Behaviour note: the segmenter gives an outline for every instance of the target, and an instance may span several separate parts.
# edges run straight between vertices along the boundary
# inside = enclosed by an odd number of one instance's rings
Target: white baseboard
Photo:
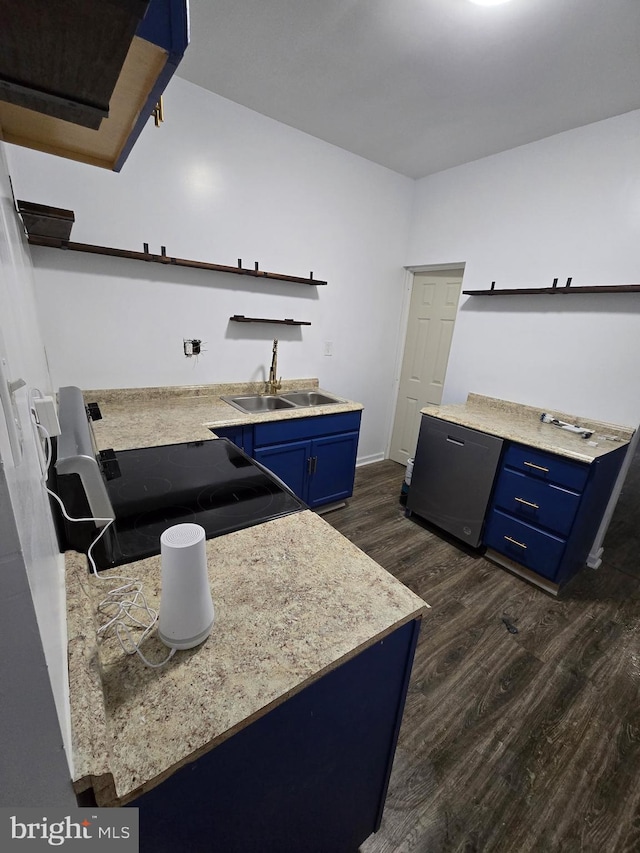
[[[363,457],[358,457],[356,461],[356,467],[360,467],[366,465],[371,464],[375,462],[384,461],[385,457],[383,453],[379,453],[373,454]]]

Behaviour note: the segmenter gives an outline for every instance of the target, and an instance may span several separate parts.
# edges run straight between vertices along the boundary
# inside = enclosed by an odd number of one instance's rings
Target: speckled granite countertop
[[[122,450],[210,439],[215,437],[215,428],[282,420],[360,410],[364,408],[361,404],[341,398],[331,392],[326,392],[341,401],[334,404],[246,414],[221,399],[222,395],[261,393],[264,389],[264,383],[238,383],[195,386],[98,390],[82,390],[85,402],[98,402],[104,418],[92,424],[99,449]],[[281,393],[304,389],[319,390],[317,378],[282,381]]]
[[[456,404],[441,406],[428,406],[422,409],[422,413],[532,447],[588,463],[628,443],[634,432],[633,428],[601,422],[551,410],[545,410],[517,403],[470,393],[465,404]],[[595,430],[590,440],[597,443],[593,446],[578,434],[569,432],[551,424],[541,423],[540,418],[543,411],[559,420]]]
[[[115,638],[96,641],[96,605],[110,585],[88,574],[85,556],[70,552],[66,556],[70,694],[73,741],[74,785],[78,792],[93,786],[99,806],[123,805],[230,736],[406,622],[423,616],[426,604],[317,515],[307,510],[206,542],[215,617],[213,632],[200,647],[177,653],[163,669],[148,669],[137,655],[126,656]],[[101,578],[125,574],[141,578],[150,606],[159,606],[160,557],[101,573]],[[148,659],[159,662],[168,652],[153,630],[141,649]]]

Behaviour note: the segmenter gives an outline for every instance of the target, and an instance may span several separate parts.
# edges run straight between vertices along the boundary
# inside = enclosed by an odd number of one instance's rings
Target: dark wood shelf
[[[499,296],[522,295],[544,294],[565,295],[577,294],[604,293],[623,293],[640,292],[640,284],[634,284],[632,285],[603,285],[581,286],[560,286],[541,288],[521,288],[499,289],[493,288],[486,290],[469,291],[467,290],[462,291],[463,294],[473,296]]]
[[[165,264],[211,271],[250,276],[262,279],[275,280],[308,285],[327,285],[326,281],[314,279],[312,272],[309,277],[301,277],[259,270],[257,262],[253,269],[243,268],[240,258],[236,267],[167,256],[165,247],[161,247],[161,254],[149,253],[147,243],[143,252],[122,249],[75,242],[33,234],[28,234],[28,241],[31,245],[92,254],[97,254],[128,259]]]
[[[306,325],[311,325],[310,321],[298,321],[291,319],[278,319],[262,318],[246,317],[243,315],[234,315],[229,318],[230,321],[246,323],[260,323],[281,324],[297,326]]]

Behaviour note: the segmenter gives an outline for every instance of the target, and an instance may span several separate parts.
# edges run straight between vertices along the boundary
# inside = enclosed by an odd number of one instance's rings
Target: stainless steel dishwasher
[[[481,542],[483,524],[504,441],[500,438],[423,414],[419,435],[407,505],[407,510],[434,524],[473,547],[477,547]]]

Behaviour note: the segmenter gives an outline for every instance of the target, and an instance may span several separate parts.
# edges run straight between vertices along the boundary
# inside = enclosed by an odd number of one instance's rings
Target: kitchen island
[[[421,617],[427,605],[314,513],[305,511],[207,541],[208,566],[215,609],[214,631],[199,648],[178,652],[163,669],[150,669],[137,655],[126,655],[115,638],[96,641],[96,605],[104,596],[111,576],[129,575],[141,579],[150,606],[157,607],[160,599],[160,557],[151,558],[93,576],[88,575],[86,557],[74,552],[66,554],[69,640],[69,668],[75,792],[92,790],[97,806],[140,806],[141,850],[203,849],[200,836],[218,840],[220,850],[353,850],[379,825]],[[152,662],[164,659],[168,651],[153,632],[141,649]],[[174,846],[185,832],[195,846]],[[190,830],[183,826],[186,811],[192,813]]]

